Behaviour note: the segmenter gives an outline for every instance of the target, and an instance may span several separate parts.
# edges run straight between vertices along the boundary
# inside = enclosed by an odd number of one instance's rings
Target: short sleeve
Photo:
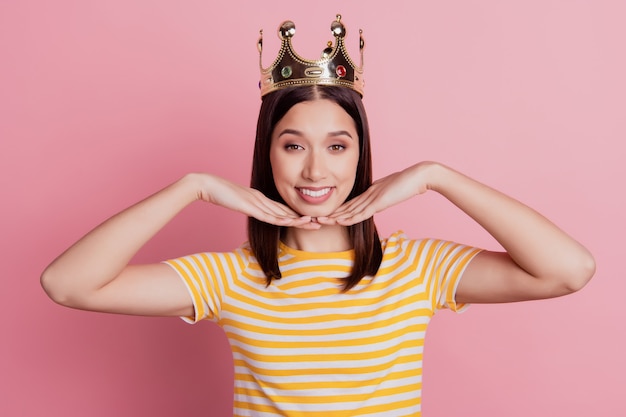
[[[455,298],[458,285],[466,268],[474,257],[481,252],[481,249],[448,241],[434,240],[432,243],[432,249],[430,263],[432,276],[431,277],[434,291],[432,300],[434,309],[438,309],[447,308],[456,312],[462,312],[468,305],[457,303]]]
[[[229,283],[233,281],[233,277],[237,276],[242,269],[245,262],[241,251],[231,253],[200,253],[162,262],[174,268],[186,286],[192,300],[195,314],[191,317],[182,317],[187,323],[194,323],[206,319],[218,322]]]

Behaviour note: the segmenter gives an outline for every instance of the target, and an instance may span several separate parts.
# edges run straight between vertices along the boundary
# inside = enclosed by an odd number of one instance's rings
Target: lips
[[[300,188],[298,189],[302,194],[313,197],[318,198],[323,196],[330,192],[331,188],[329,187],[325,187],[327,188],[318,189]]]
[[[326,201],[330,197],[333,187],[324,187],[322,188],[297,188],[298,191],[303,200],[309,203],[321,203]]]

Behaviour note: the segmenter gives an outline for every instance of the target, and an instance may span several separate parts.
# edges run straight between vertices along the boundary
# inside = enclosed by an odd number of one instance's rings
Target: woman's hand
[[[426,192],[429,188],[429,181],[428,174],[434,163],[430,162],[421,162],[398,172],[391,174],[374,182],[365,192],[339,207],[334,213],[329,216],[317,218],[318,223],[326,225],[337,224],[348,226],[361,222],[386,209],[419,194]]]
[[[295,212],[285,205],[270,199],[259,191],[246,186],[242,186],[219,177],[208,174],[199,174],[201,178],[201,185],[197,195],[198,199],[236,211],[264,222],[279,226],[285,226],[309,229],[317,229],[322,226],[312,221],[310,216],[302,216]]]
[[[71,307],[106,312],[147,315],[192,315],[193,309],[189,293],[176,273],[168,266],[163,264],[141,265],[128,265],[138,250],[182,210],[194,201],[201,200],[219,205],[276,225],[315,229],[322,226],[311,221],[310,217],[300,216],[285,206],[267,198],[257,191],[208,174],[189,174],[178,181],[110,218],[85,235],[50,264],[42,274],[41,283],[48,295],[56,302]]]
[[[589,251],[543,216],[520,202],[506,195],[441,164],[430,162],[422,162],[377,181],[361,195],[347,202],[331,215],[317,219],[320,224],[352,225],[364,220],[383,210],[428,190],[434,191],[446,198],[478,223],[499,242],[506,252],[483,251],[468,265],[455,294],[458,302],[509,302],[554,297],[570,293],[579,289],[587,283],[595,271],[595,262]]]

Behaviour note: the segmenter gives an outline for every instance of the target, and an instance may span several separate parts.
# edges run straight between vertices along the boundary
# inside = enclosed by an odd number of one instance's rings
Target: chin
[[[298,212],[303,216],[318,217],[324,217],[329,216],[333,213],[331,212],[330,212],[322,210],[306,210],[302,212]]]
[[[301,210],[294,209],[297,213],[303,216],[319,217],[323,217],[330,216],[336,209],[337,208],[332,209],[319,207],[320,208],[313,208],[307,207],[309,208],[304,208]]]

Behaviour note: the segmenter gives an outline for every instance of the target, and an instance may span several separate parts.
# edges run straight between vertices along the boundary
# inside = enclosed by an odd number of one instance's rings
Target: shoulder
[[[213,255],[230,264],[233,269],[240,271],[247,269],[251,264],[256,264],[258,263],[248,242],[244,242],[241,246],[229,252],[215,253]]]
[[[216,268],[226,268],[232,271],[239,271],[247,268],[249,264],[257,262],[249,246],[246,242],[239,247],[231,251],[223,252],[201,252],[167,260],[164,263],[184,268],[193,268],[199,270],[212,270]]]
[[[252,262],[256,262],[256,259],[254,255],[250,245],[248,241],[247,241],[233,251],[231,252],[233,256],[240,258],[245,261],[249,263]]]
[[[389,237],[381,240],[384,259],[396,258],[401,255],[403,258],[410,257],[416,257],[424,261],[458,255],[467,252],[473,252],[477,249],[469,246],[446,240],[434,238],[420,238],[416,239],[408,236],[401,230],[392,233]]]
[[[442,241],[436,239],[428,238],[423,238],[417,239],[409,237],[404,231],[399,230],[386,237],[388,238],[381,239],[381,244],[384,254],[399,252],[404,252],[408,250],[427,247]]]
[[[389,249],[396,248],[400,246],[408,240],[410,240],[403,230],[398,230],[387,237],[381,239],[381,243],[383,251],[384,252]]]

